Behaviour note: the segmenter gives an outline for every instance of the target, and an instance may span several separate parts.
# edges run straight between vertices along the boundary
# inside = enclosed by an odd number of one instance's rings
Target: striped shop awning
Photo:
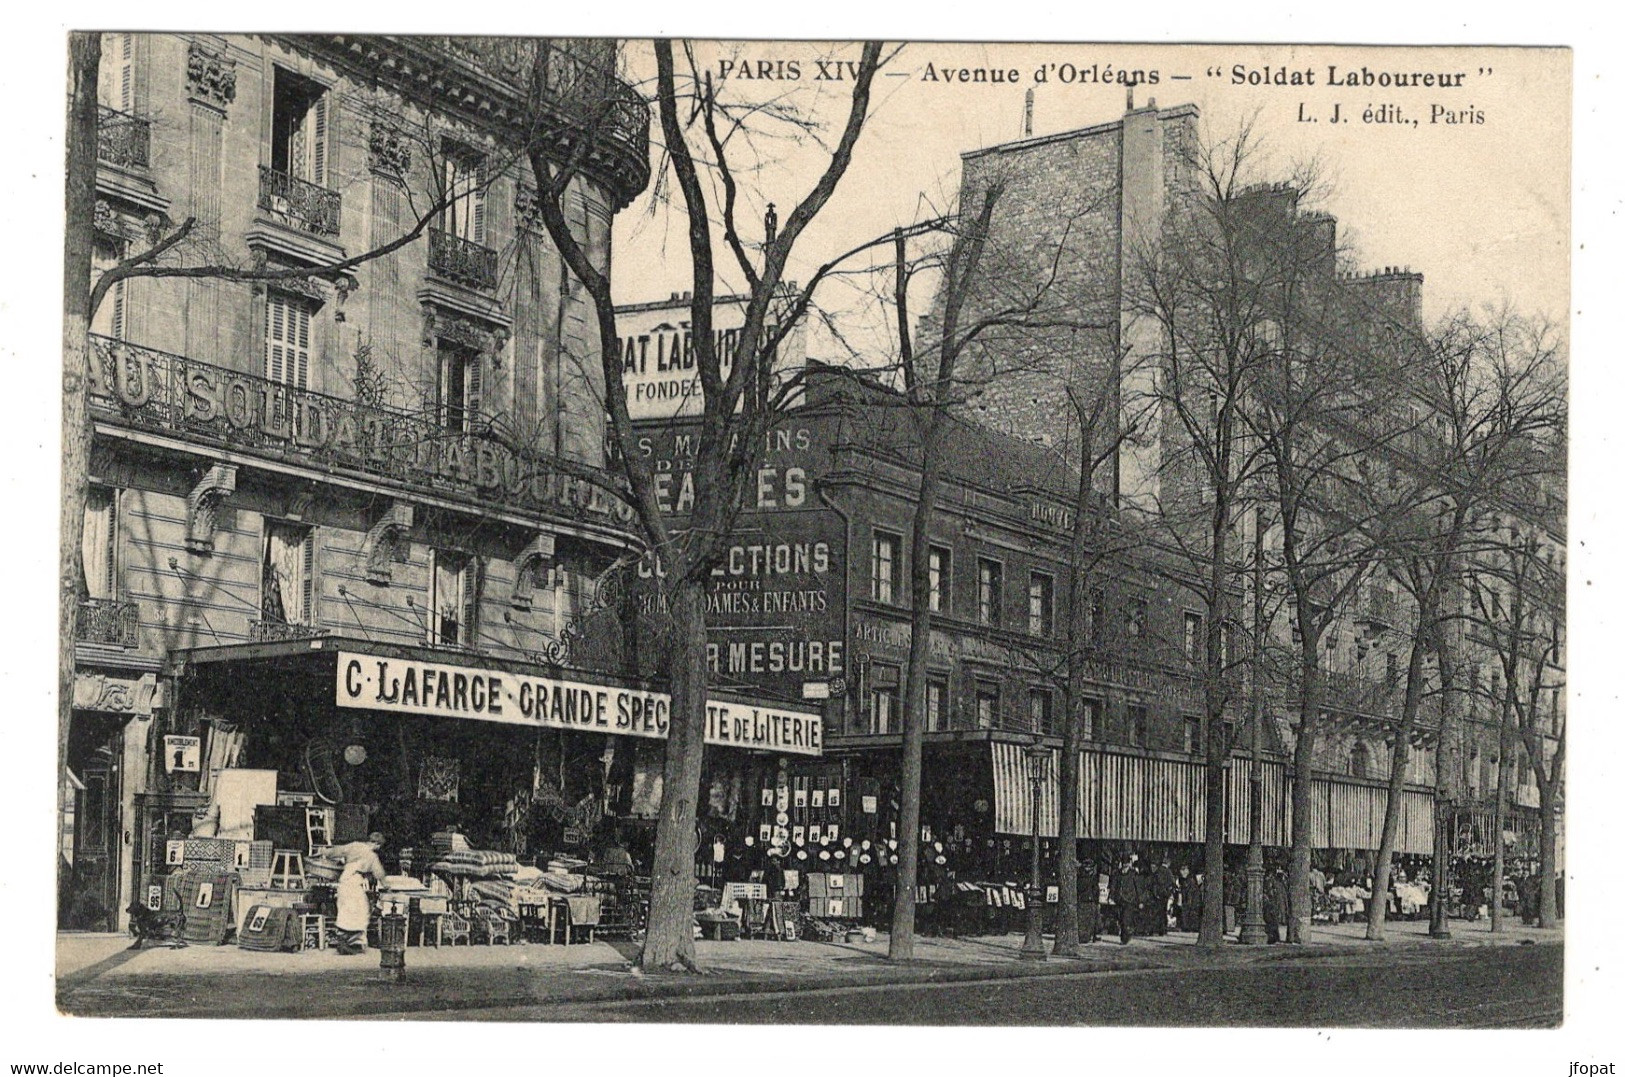
[[[1078,825],[1080,837],[1109,840],[1190,843],[1205,840],[1206,767],[1201,761],[1164,759],[1091,749],[1080,752]],[[1387,788],[1331,779],[1315,779],[1311,794],[1311,834],[1315,847],[1375,849],[1380,842]],[[1032,834],[1033,782],[1025,746],[1013,742],[991,743],[995,832],[1012,835]],[[1291,800],[1288,768],[1279,760],[1261,762],[1262,839],[1267,846],[1285,847],[1291,840]],[[1433,797],[1424,791],[1405,791],[1395,851],[1424,854],[1431,851],[1434,824]],[[1247,841],[1251,793],[1250,762],[1237,757],[1227,771],[1226,841],[1239,844]],[[1043,766],[1038,805],[1040,836],[1056,837],[1059,817],[1059,752],[1051,749]]]

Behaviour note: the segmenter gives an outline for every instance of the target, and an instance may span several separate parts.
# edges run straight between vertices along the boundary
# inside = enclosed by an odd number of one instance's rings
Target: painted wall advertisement
[[[635,420],[697,417],[703,408],[703,396],[695,357],[691,314],[687,300],[678,296],[668,303],[640,304],[619,309],[617,321],[621,339],[622,370],[630,417]],[[744,296],[724,296],[712,304],[713,338],[724,378],[731,372],[745,315]],[[787,333],[777,349],[775,369],[798,369],[806,359],[805,324],[798,323]],[[768,323],[770,330],[782,323],[770,313]]]
[[[746,508],[721,563],[714,569],[707,595],[709,669],[720,683],[758,688],[775,699],[822,698],[847,675],[844,590],[846,561],[844,521],[817,498],[812,482],[822,439],[809,422],[789,419],[770,428],[758,467],[746,495]],[[676,516],[692,508],[691,469],[696,446],[692,428],[645,430],[639,447],[653,462],[663,502]],[[663,602],[656,576],[665,571],[655,558],[640,563],[637,591],[640,614],[657,620]]]

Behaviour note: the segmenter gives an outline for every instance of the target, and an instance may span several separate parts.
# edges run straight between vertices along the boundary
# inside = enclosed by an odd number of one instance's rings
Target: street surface
[[[582,1004],[550,1008],[516,1007],[446,1015],[460,1019],[678,1023],[1189,1026],[1455,1028],[1554,1027],[1561,1023],[1562,949],[1554,944],[1427,953],[1377,954],[1355,958],[1312,957],[1232,967],[1169,969],[1008,979],[995,982],[867,986],[704,997]]]

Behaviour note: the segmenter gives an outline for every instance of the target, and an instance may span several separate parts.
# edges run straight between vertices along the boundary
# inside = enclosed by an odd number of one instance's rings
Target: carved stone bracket
[[[195,553],[208,553],[212,551],[218,509],[235,491],[237,467],[233,465],[216,464],[206,472],[188,495],[187,532],[185,542],[188,549]]]
[[[511,599],[512,605],[517,608],[530,609],[532,605],[536,581],[544,568],[550,578],[555,554],[555,537],[549,533],[538,533],[514,560],[516,576]]]
[[[236,61],[214,52],[193,41],[188,49],[186,79],[188,96],[194,101],[225,111],[234,100],[236,89]]]
[[[363,547],[366,560],[366,578],[373,583],[388,584],[392,577],[392,565],[397,544],[401,536],[412,527],[414,518],[413,506],[406,502],[397,500],[391,502],[381,518],[369,530]]]

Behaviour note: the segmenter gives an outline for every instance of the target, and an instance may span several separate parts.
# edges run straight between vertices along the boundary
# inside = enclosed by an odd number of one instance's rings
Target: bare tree
[[[773,378],[776,346],[807,311],[814,290],[841,260],[824,263],[800,292],[784,295],[786,266],[799,239],[831,198],[850,164],[867,116],[873,79],[881,61],[881,45],[866,43],[857,64],[848,111],[829,159],[810,190],[785,217],[781,228],[768,227],[755,257],[747,248],[738,211],[738,183],[729,156],[730,136],[749,122],[700,78],[691,53],[681,88],[671,40],[657,40],[655,105],[667,164],[681,196],[693,273],[690,323],[703,404],[694,470],[695,501],[686,531],[676,532],[661,515],[650,464],[638,454],[621,375],[616,316],[608,272],[589,257],[585,238],[570,223],[565,198],[583,160],[552,161],[539,150],[531,154],[542,224],[594,306],[610,433],[643,537],[663,565],[662,600],[672,618],[671,682],[672,705],[653,867],[649,926],[640,961],[645,969],[697,968],[692,941],[693,862],[707,692],[705,590],[710,571],[724,556],[767,425],[784,399],[786,386]],[[725,369],[712,332],[718,234],[749,290],[732,368]],[[537,66],[538,87],[547,73]]]
[[[1390,393],[1408,413],[1372,416],[1403,428],[1400,436],[1389,439],[1394,465],[1418,491],[1407,519],[1385,536],[1385,555],[1417,603],[1413,648],[1401,736],[1408,733],[1420,691],[1420,647],[1431,645],[1438,656],[1441,689],[1447,704],[1456,680],[1456,638],[1464,616],[1457,594],[1470,558],[1487,543],[1495,513],[1517,513],[1520,502],[1554,475],[1552,443],[1561,437],[1566,415],[1566,359],[1563,347],[1546,326],[1503,312],[1483,321],[1459,313],[1444,322]],[[1396,741],[1383,841],[1375,868],[1371,937],[1380,937],[1393,842],[1408,759],[1405,740]],[[1447,724],[1458,717],[1448,705],[1441,709],[1440,784],[1451,770],[1444,749],[1455,732]],[[1437,843],[1433,879],[1442,897],[1448,878],[1448,863],[1441,862]]]
[[[1500,690],[1489,702],[1497,713],[1497,775],[1492,833],[1504,833],[1513,756],[1522,754],[1535,777],[1539,797],[1541,890],[1539,919],[1543,927],[1556,927],[1556,829],[1566,743],[1566,727],[1553,697],[1542,729],[1542,700],[1557,691],[1561,677],[1562,575],[1543,525],[1544,512],[1524,512],[1494,528],[1469,556],[1465,585],[1470,606],[1466,612],[1468,634],[1482,645],[1501,675],[1492,681]],[[1504,841],[1496,840],[1492,888],[1498,895],[1505,875]],[[1491,931],[1500,931],[1500,901],[1493,908]]]
[[[1136,251],[1125,301],[1133,315],[1154,327],[1157,352],[1143,358],[1157,373],[1148,394],[1154,411],[1149,423],[1164,437],[1158,489],[1149,499],[1147,520],[1188,570],[1171,571],[1169,578],[1190,590],[1206,618],[1200,654],[1206,739],[1204,902],[1198,945],[1212,948],[1222,945],[1228,738],[1221,733],[1237,695],[1223,642],[1240,582],[1236,547],[1238,515],[1262,465],[1262,445],[1248,430],[1244,412],[1276,347],[1270,325],[1274,280],[1259,276],[1244,256],[1252,226],[1243,184],[1253,154],[1251,133],[1244,129],[1231,139],[1201,143],[1188,155],[1188,188],[1179,195],[1161,234],[1148,249]]]

